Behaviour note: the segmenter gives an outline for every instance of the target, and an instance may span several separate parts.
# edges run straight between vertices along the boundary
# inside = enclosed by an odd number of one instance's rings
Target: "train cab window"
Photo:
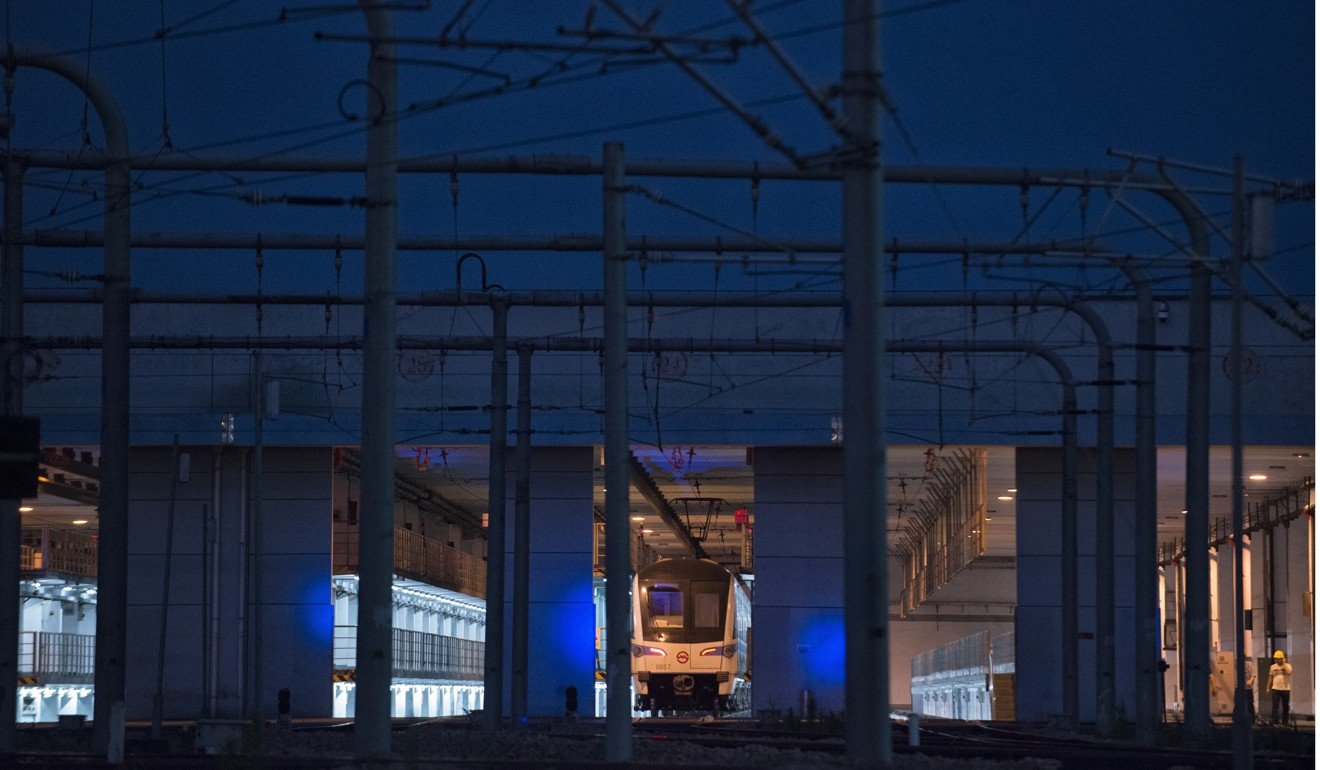
[[[683,628],[684,622],[683,591],[678,585],[659,583],[649,587],[647,599],[650,625],[656,628]]]
[[[699,592],[694,595],[694,628],[717,628],[721,626],[720,617],[720,610],[723,597],[718,593]]]

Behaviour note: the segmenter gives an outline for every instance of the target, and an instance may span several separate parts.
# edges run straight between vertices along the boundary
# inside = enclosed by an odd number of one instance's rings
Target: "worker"
[[[1290,703],[1291,683],[1293,668],[1287,661],[1284,652],[1276,649],[1273,656],[1274,661],[1269,670],[1267,688],[1272,694],[1271,724],[1279,723],[1280,711],[1282,711],[1282,724],[1288,724]]]

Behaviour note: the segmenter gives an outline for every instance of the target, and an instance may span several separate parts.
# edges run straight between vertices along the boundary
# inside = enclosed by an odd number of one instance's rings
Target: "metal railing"
[[[465,553],[444,543],[397,526],[394,530],[394,571],[400,576],[455,590],[474,597],[485,598],[485,563],[480,557]],[[334,574],[355,574],[358,569],[358,527],[354,524],[338,521],[334,523],[332,552]]]
[[[912,658],[912,678],[916,680],[921,677],[947,672],[981,668],[988,669],[991,655],[991,643],[988,631],[982,631],[924,652]]]
[[[28,631],[19,633],[18,675],[23,676],[38,676],[44,680],[65,683],[91,682],[94,674],[95,635],[67,633],[35,632]]]
[[[483,677],[484,642],[395,628],[393,632],[393,677],[400,678],[457,680],[477,681]],[[356,668],[356,626],[343,625],[334,627],[334,669],[348,670]]]
[[[986,451],[980,448],[960,451],[952,459],[951,468],[938,470],[930,483],[932,489],[928,496],[918,501],[903,534],[894,544],[893,551],[902,557],[904,587],[900,590],[900,613],[905,614],[915,609],[935,591],[985,551],[987,546],[985,477]]]
[[[43,525],[23,527],[20,551],[20,570],[31,572],[59,572],[81,577],[96,577],[97,541],[91,534],[82,531],[61,529]]]

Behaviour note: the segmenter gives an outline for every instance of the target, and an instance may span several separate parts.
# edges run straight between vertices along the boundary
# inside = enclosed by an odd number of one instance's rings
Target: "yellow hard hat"
[[[1279,659],[1285,658],[1284,652],[1280,650],[1276,650],[1273,655],[1274,658]]]

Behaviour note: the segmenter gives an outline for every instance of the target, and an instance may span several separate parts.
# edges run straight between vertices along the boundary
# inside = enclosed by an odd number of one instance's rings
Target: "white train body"
[[[639,570],[633,582],[633,610],[632,669],[638,709],[695,710],[722,712],[741,710],[749,706],[748,630],[750,623],[750,602],[741,584],[724,568],[710,560],[665,559]]]

